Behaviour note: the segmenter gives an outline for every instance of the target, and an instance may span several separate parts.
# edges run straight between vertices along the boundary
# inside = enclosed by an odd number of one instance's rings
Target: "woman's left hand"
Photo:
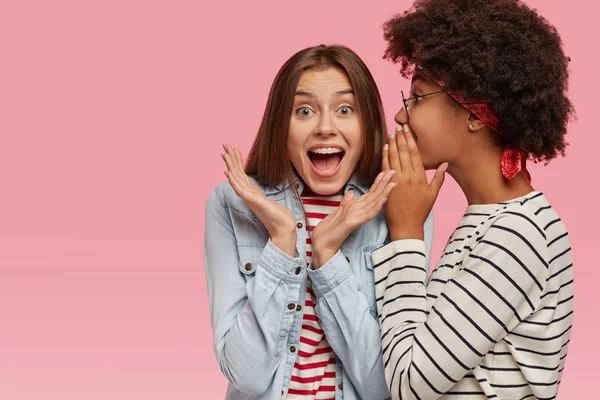
[[[313,266],[316,270],[331,259],[340,248],[343,242],[353,230],[371,220],[378,214],[389,195],[395,186],[391,181],[396,171],[388,171],[380,173],[368,192],[357,199],[353,198],[354,194],[353,190],[348,191],[343,197],[339,207],[320,222],[312,232]]]
[[[397,170],[393,180],[398,185],[390,195],[384,207],[391,237],[391,240],[410,239],[424,239],[423,226],[432,208],[444,181],[445,173],[448,163],[443,163],[439,166],[430,184],[428,181],[415,138],[408,124],[398,127],[396,133],[391,135],[383,152],[382,171]]]

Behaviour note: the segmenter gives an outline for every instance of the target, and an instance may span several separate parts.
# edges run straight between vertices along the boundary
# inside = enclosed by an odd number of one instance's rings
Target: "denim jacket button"
[[[301,267],[297,267],[295,270],[295,274],[298,275],[301,273]]]
[[[251,263],[247,263],[246,265],[245,263],[245,270],[248,271],[252,270],[252,265]]]
[[[343,390],[343,383],[339,383],[338,388],[340,389],[338,390]]]
[[[293,303],[289,303],[291,304],[288,304],[288,309],[290,310],[294,310],[296,307],[297,306]]]
[[[302,229],[303,228],[303,224],[300,222],[297,223],[297,228],[300,229]]]
[[[296,348],[293,346],[290,347],[290,352],[295,353],[296,352]]]
[[[301,305],[297,305],[296,310],[297,312],[298,310],[298,312],[302,310],[302,306]]]

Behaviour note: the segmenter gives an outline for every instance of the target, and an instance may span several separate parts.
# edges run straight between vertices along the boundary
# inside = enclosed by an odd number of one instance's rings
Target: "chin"
[[[330,196],[342,193],[345,187],[346,181],[341,182],[340,180],[336,179],[335,181],[327,182],[313,182],[309,186],[311,191],[321,196]]]

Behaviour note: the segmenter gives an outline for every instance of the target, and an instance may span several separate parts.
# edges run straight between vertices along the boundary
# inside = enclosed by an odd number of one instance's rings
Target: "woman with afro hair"
[[[384,31],[388,46],[384,58],[400,64],[402,76],[412,79],[409,95],[402,93],[404,106],[395,116],[398,126],[384,147],[383,170],[398,170],[393,180],[398,184],[384,205],[392,242],[372,253],[377,307],[381,328],[383,358],[386,380],[393,399],[555,399],[565,364],[573,317],[573,271],[568,231],[542,192],[533,189],[525,161],[546,162],[564,153],[566,128],[575,111],[566,95],[569,58],[564,55],[561,40],[555,28],[534,10],[515,0],[419,0],[409,10],[385,22]],[[446,172],[457,181],[469,205],[428,280],[422,226],[436,199]],[[430,184],[424,171],[437,170]]]

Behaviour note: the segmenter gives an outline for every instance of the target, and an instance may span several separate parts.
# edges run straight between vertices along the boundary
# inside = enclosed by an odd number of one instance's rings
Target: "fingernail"
[[[442,172],[445,172],[447,169],[449,165],[449,163],[448,162],[444,162],[442,165]]]
[[[394,176],[397,172],[397,170],[390,170],[391,174],[391,176]]]
[[[395,139],[396,135],[395,131],[394,133],[393,131],[390,135],[391,140],[392,139]]]
[[[409,124],[405,124],[403,128],[405,133],[408,133],[410,130],[409,126],[407,125]]]
[[[386,143],[384,146],[384,151],[387,151],[389,147],[390,146]]]
[[[396,130],[397,132],[401,131],[399,132],[403,131],[403,125],[401,124],[396,126]]]

